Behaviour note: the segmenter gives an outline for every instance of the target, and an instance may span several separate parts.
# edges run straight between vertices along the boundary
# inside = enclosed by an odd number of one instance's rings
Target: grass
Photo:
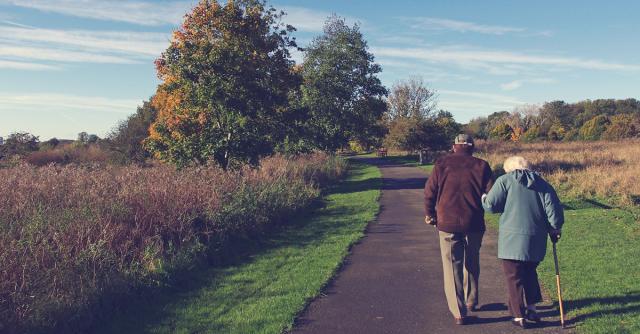
[[[408,167],[417,167],[429,173],[431,173],[434,164],[420,165],[418,161],[418,157],[414,155],[390,155],[385,157],[385,161],[389,163],[396,164]]]
[[[638,284],[640,263],[640,227],[637,214],[627,209],[612,208],[594,201],[580,201],[575,200],[564,203],[567,207],[562,239],[558,244],[558,249],[564,304],[569,324],[575,324],[578,333],[640,333],[640,288]],[[538,269],[543,285],[549,296],[556,300],[555,272],[551,245],[549,242],[547,256]],[[487,215],[490,225],[497,229],[498,215]]]
[[[300,217],[288,227],[261,240],[251,253],[238,257],[234,264],[224,267],[210,268],[187,274],[181,283],[154,296],[132,303],[115,318],[109,321],[109,326],[101,329],[100,333],[278,333],[292,328],[296,316],[322,289],[335,274],[352,245],[362,237],[367,223],[373,220],[379,209],[378,203],[381,174],[376,167],[353,163],[347,180],[329,190],[324,199],[324,205],[305,217]]]
[[[321,194],[319,186],[341,180],[347,167],[344,160],[324,153],[293,157],[275,156],[263,159],[259,168],[246,167],[226,171],[213,165],[176,169],[170,165],[142,166],[52,165],[37,167],[25,164],[0,169],[0,254],[0,333],[51,332],[64,333],[83,332],[96,318],[105,317],[117,304],[117,297],[163,286],[182,274],[184,270],[204,261],[227,260],[222,251],[229,238],[263,234],[308,208]]]
[[[508,157],[514,155],[520,155],[526,158],[533,165],[533,169],[542,173],[547,180],[566,198],[591,198],[595,197],[608,199],[619,205],[631,206],[640,204],[640,179],[638,171],[640,164],[640,139],[630,139],[623,142],[596,141],[592,142],[569,142],[565,143],[549,142],[529,143],[477,142],[477,156],[488,161],[495,173],[502,173],[502,162]]]

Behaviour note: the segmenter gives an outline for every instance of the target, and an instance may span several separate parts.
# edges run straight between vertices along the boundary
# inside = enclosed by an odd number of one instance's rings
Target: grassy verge
[[[562,239],[558,244],[558,248],[564,304],[570,324],[575,324],[578,333],[640,333],[640,288],[638,284],[640,263],[640,226],[637,215],[625,209],[611,208],[593,201],[569,201],[565,212],[566,218]],[[556,300],[555,274],[551,244],[549,244],[547,256],[539,268],[539,275],[544,287],[552,299]],[[488,219],[493,227],[497,227],[498,215],[489,215]]]
[[[348,178],[343,182],[330,190],[324,198],[324,205],[305,217],[300,217],[288,227],[265,238],[254,251],[237,259],[235,264],[224,267],[212,268],[192,273],[178,285],[149,299],[132,303],[110,322],[108,327],[102,328],[101,333],[279,333],[292,327],[295,317],[319,292],[340,266],[350,247],[362,237],[367,223],[373,220],[379,209],[378,199],[380,194],[380,172],[376,167],[353,163]]]

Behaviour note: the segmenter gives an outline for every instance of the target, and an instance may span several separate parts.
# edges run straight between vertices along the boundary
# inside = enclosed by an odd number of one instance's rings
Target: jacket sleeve
[[[552,228],[557,230],[561,229],[564,223],[564,211],[561,203],[558,196],[553,187],[549,185],[549,191],[545,193],[544,200],[544,207],[547,217],[549,223]]]
[[[487,211],[491,213],[503,213],[505,205],[507,196],[507,191],[505,183],[503,178],[498,178],[493,186],[488,193],[486,197],[483,198],[482,202],[483,208]]]
[[[493,180],[493,173],[489,164],[485,162],[484,166],[483,175],[483,184],[484,190],[483,188],[483,193],[488,194],[493,185],[494,181]]]
[[[438,177],[439,173],[438,163],[434,167],[430,176],[429,176],[425,186],[424,193],[425,215],[436,218],[436,207],[438,192],[439,191],[438,184]]]

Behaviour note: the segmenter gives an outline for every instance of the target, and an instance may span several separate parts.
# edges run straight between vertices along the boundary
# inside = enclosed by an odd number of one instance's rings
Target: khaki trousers
[[[478,283],[480,271],[479,260],[479,252],[481,245],[484,232],[464,233],[451,233],[439,231],[439,237],[444,278],[444,289],[449,309],[455,318],[459,318],[466,315],[467,311],[466,306],[478,306]]]

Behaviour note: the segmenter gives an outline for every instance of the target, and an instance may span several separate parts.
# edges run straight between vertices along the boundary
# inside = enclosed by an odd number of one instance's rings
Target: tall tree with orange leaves
[[[169,47],[156,62],[157,74],[162,81],[152,101],[152,106],[158,110],[157,118],[150,128],[150,135],[145,144],[158,158],[182,166],[193,163],[202,164],[212,160],[224,167],[237,163],[257,163],[260,157],[273,153],[275,146],[283,140],[287,133],[287,125],[294,112],[288,105],[288,94],[301,84],[300,76],[294,71],[289,49],[296,47],[295,39],[289,36],[295,29],[279,22],[284,13],[266,7],[265,2],[260,0],[228,1],[224,6],[215,0],[201,0],[185,18],[182,26],[174,33]]]

